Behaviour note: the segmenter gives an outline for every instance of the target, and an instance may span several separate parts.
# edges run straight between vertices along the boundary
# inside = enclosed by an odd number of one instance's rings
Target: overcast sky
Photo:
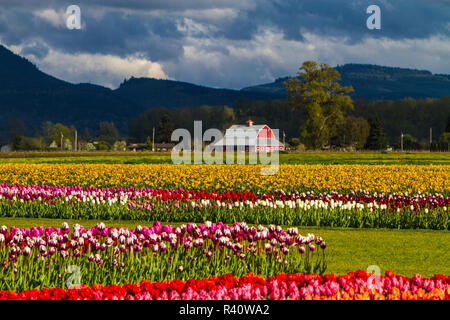
[[[295,74],[303,61],[314,60],[334,66],[347,63],[366,63],[429,70],[434,73],[450,74],[450,0],[200,0],[73,0],[68,1],[46,0],[0,0],[0,43],[35,63],[42,71],[71,82],[89,82],[116,88],[124,79],[133,76],[175,79],[213,87],[239,88],[273,81],[279,77]],[[71,30],[66,27],[66,7],[77,4],[81,10],[81,30]],[[381,30],[370,30],[366,27],[367,7],[374,4],[381,8]]]

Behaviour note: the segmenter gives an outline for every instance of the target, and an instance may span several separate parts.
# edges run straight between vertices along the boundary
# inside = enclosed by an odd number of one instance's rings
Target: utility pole
[[[63,134],[61,131],[61,145],[60,148],[61,146],[61,151],[63,151]]]
[[[430,153],[432,149],[432,129],[430,126]]]
[[[152,146],[152,152],[156,151],[155,150],[154,146],[156,145],[154,144],[155,138],[155,127],[153,127],[153,131]]]
[[[283,132],[283,144],[285,148],[285,139],[286,135],[284,131]]]
[[[403,153],[403,132],[401,132],[401,150]]]
[[[74,146],[75,152],[79,151],[77,149],[77,130],[75,130],[75,148]]]

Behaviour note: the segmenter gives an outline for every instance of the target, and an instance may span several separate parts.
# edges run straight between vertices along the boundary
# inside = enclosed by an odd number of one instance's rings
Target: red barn
[[[245,125],[233,125],[228,129],[226,130],[225,135],[222,139],[213,144],[216,149],[222,147],[224,152],[228,148],[229,151],[234,150],[240,150],[248,152],[271,152],[284,150],[284,145],[279,141],[270,127],[266,125],[253,125],[253,120],[248,120]]]

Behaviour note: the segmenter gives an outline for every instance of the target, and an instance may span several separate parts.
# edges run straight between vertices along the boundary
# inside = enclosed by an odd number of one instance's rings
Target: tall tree
[[[347,108],[352,109],[353,105],[351,98],[345,94],[354,91],[351,86],[341,86],[338,82],[340,79],[340,74],[334,69],[326,64],[320,64],[320,67],[315,61],[305,61],[299,69],[297,73],[298,77],[291,78],[283,83],[287,90],[289,96],[289,100],[294,108],[303,108],[306,116],[306,122],[301,128],[301,135],[304,141],[305,146],[310,149],[317,149],[328,143],[329,139],[335,132],[336,124],[342,121],[343,117],[343,110]]]
[[[386,148],[387,146],[387,142],[384,130],[383,129],[380,121],[378,117],[376,116],[368,119],[368,120],[370,127],[369,135],[366,142],[365,147],[365,149],[374,150],[381,150]]]
[[[291,145],[292,146],[294,150],[298,148],[297,147],[300,145],[300,141],[299,139],[294,137],[295,138],[291,138],[289,141],[289,145]]]
[[[16,151],[24,149],[23,148],[24,138],[25,137],[20,135],[16,135],[14,136],[13,136],[10,142],[11,144],[12,149]]]
[[[113,122],[100,122],[98,126],[98,138],[103,141],[107,142],[109,145],[113,145],[115,141],[117,141],[120,137],[118,132]]]
[[[147,150],[151,150],[149,151],[153,150],[153,144],[151,138],[148,136],[146,139],[145,145],[145,149]]]
[[[69,127],[66,126],[60,123],[58,123],[54,125],[52,129],[52,133],[50,137],[52,141],[55,141],[59,148],[60,146],[61,148],[61,135],[62,133],[63,141],[63,147],[64,145],[64,141],[67,139],[71,141],[71,143],[74,139],[74,137]]]
[[[26,128],[25,124],[23,120],[18,118],[12,118],[8,120],[7,132],[9,140],[11,141],[15,140],[17,142],[18,140],[17,136],[18,137],[22,137],[26,135]]]
[[[336,134],[331,140],[333,144],[337,146],[344,147],[350,146],[358,149],[362,149],[366,142],[370,130],[370,126],[366,119],[361,117],[347,116],[344,121],[338,124],[336,130]]]
[[[161,118],[159,124],[158,123],[157,135],[158,139],[156,139],[160,142],[171,142],[171,137],[172,133],[174,130],[174,125],[168,114],[164,114]]]
[[[447,122],[445,132],[450,132],[450,114],[447,119]]]
[[[53,141],[51,139],[53,127],[54,126],[52,122],[50,121],[45,121],[41,126],[41,131],[45,144],[48,145]]]
[[[88,128],[86,127],[81,137],[81,141],[90,142],[92,139],[92,137]]]

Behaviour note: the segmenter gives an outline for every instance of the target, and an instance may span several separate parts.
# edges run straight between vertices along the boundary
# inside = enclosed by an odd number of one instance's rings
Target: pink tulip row
[[[0,277],[4,277],[0,284],[0,289],[7,287],[19,289],[28,288],[27,282],[36,280],[36,274],[43,274],[40,286],[62,285],[67,274],[67,266],[75,266],[80,270],[84,270],[83,284],[103,283],[105,275],[113,283],[121,283],[125,280],[132,280],[178,278],[203,277],[212,274],[225,274],[231,272],[239,276],[247,272],[257,272],[269,275],[279,272],[308,272],[315,269],[322,273],[325,269],[325,241],[320,237],[312,234],[300,235],[297,228],[284,229],[274,225],[253,227],[243,222],[236,222],[232,225],[207,222],[199,225],[192,223],[177,226],[163,225],[157,221],[151,226],[138,226],[134,229],[107,227],[103,222],[87,229],[77,223],[71,228],[66,222],[59,228],[41,226],[28,228],[0,227]]]
[[[22,246],[27,247],[33,247],[48,246],[64,250],[68,248],[74,249],[83,247],[87,243],[91,244],[93,249],[97,250],[115,245],[126,245],[136,249],[162,243],[167,240],[173,247],[181,244],[187,248],[201,245],[204,239],[212,239],[214,243],[236,249],[241,248],[238,241],[262,241],[267,240],[268,247],[285,247],[305,244],[313,248],[315,243],[324,249],[326,245],[322,238],[309,234],[303,236],[298,233],[298,228],[289,228],[285,230],[279,226],[271,225],[267,227],[260,225],[256,227],[248,225],[244,222],[235,222],[232,226],[226,225],[221,222],[216,223],[208,222],[198,225],[194,223],[183,224],[178,226],[163,225],[157,220],[151,227],[143,226],[138,226],[134,229],[130,230],[126,228],[107,227],[103,222],[87,229],[78,224],[73,225],[72,232],[68,223],[64,222],[60,228],[38,226],[29,228],[19,228],[12,226],[9,231],[6,226],[0,226],[0,243],[20,251]]]

